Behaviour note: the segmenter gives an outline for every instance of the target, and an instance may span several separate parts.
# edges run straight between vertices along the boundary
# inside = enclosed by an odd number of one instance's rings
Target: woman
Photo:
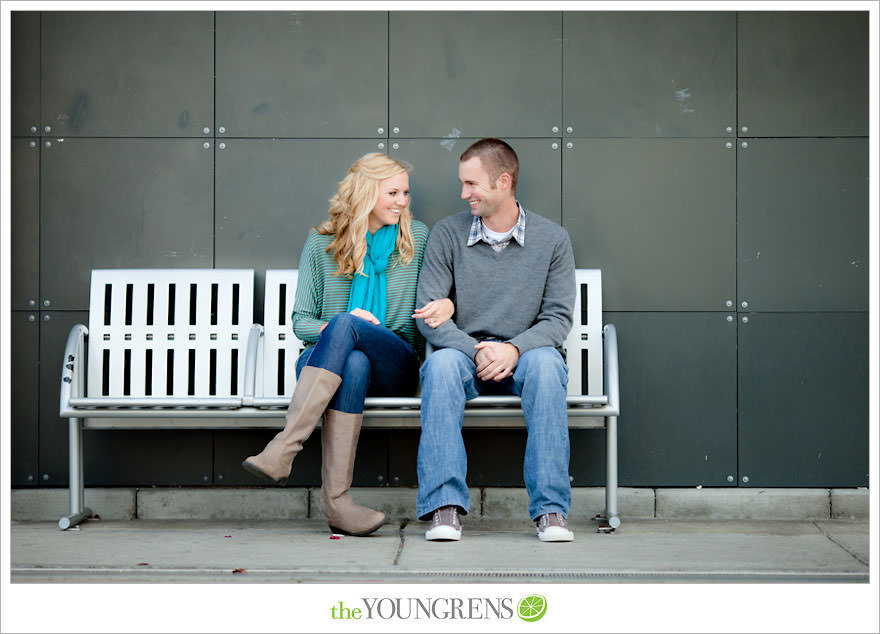
[[[250,472],[279,484],[286,483],[295,457],[323,414],[321,509],[333,533],[361,536],[370,534],[385,522],[385,514],[356,504],[348,494],[366,394],[378,396],[410,396],[417,391],[420,359],[416,349],[424,346],[413,322],[417,279],[428,235],[426,224],[413,219],[409,206],[408,167],[385,155],[371,152],[355,162],[338,186],[337,194],[330,200],[329,217],[309,234],[301,256],[292,325],[297,338],[312,346],[301,354],[297,363],[297,384],[287,412],[286,425],[258,455],[246,458],[241,465]],[[452,302],[448,299],[431,302],[416,313],[434,328],[452,315]]]

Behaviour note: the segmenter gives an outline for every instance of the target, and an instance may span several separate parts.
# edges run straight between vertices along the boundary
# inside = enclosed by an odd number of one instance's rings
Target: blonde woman
[[[434,301],[415,311],[416,285],[429,231],[425,224],[412,218],[409,202],[408,166],[380,153],[369,153],[354,163],[330,200],[329,218],[310,232],[301,256],[293,317],[293,331],[300,340],[312,345],[300,355],[297,364],[298,381],[287,412],[286,425],[258,455],[246,458],[241,465],[251,473],[282,485],[287,481],[295,457],[323,414],[321,510],[333,533],[366,536],[385,523],[385,513],[357,505],[349,494],[365,396],[411,396],[417,391],[419,372],[419,349],[424,345],[412,318],[423,318],[430,327],[437,327],[452,315],[452,302],[447,299]]]

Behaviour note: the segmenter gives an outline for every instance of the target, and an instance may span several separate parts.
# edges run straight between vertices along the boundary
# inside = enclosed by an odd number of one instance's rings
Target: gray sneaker
[[[425,532],[425,536],[426,540],[433,541],[457,541],[461,539],[462,527],[460,518],[458,512],[458,507],[454,506],[444,506],[434,511],[432,521],[431,528]]]
[[[536,522],[537,528],[537,535],[540,540],[546,542],[569,542],[574,540],[574,534],[569,528],[565,517],[560,513],[549,513],[540,516]]]

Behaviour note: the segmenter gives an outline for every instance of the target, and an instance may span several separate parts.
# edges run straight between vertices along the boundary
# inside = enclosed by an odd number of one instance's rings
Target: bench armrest
[[[613,324],[606,324],[603,329],[604,347],[604,357],[603,361],[604,365],[605,393],[608,398],[608,403],[607,407],[614,412],[614,415],[618,415],[620,406],[619,393],[619,381],[618,348],[616,329]]]
[[[88,335],[88,329],[83,324],[75,324],[70,332],[66,344],[62,364],[60,398],[60,417],[77,416],[71,412],[69,402],[71,398],[83,397],[85,362],[85,339]]]
[[[254,400],[258,370],[258,363],[260,359],[260,347],[263,342],[264,328],[261,324],[253,324],[250,329],[248,336],[245,363],[244,380],[242,404],[245,406],[253,406]]]

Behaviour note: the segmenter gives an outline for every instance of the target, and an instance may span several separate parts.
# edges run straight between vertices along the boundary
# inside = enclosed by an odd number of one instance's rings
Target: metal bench
[[[67,529],[94,515],[84,504],[82,431],[86,429],[278,428],[295,386],[295,362],[305,345],[294,336],[290,323],[297,282],[297,270],[267,270],[263,324],[252,324],[254,270],[194,269],[119,269],[92,271],[89,326],[74,325],[67,340],[62,372],[60,416],[69,419],[70,513],[59,520],[59,528]],[[619,403],[616,331],[613,325],[601,326],[601,271],[578,269],[574,324],[565,343],[569,375],[567,403],[570,429],[597,428],[606,430],[606,512],[597,516],[600,531],[614,530],[620,524],[617,501],[617,422]],[[483,396],[467,402],[465,427],[524,428],[519,397]],[[366,398],[363,427],[382,428],[419,428],[420,398]],[[84,354],[88,340],[88,364]]]

